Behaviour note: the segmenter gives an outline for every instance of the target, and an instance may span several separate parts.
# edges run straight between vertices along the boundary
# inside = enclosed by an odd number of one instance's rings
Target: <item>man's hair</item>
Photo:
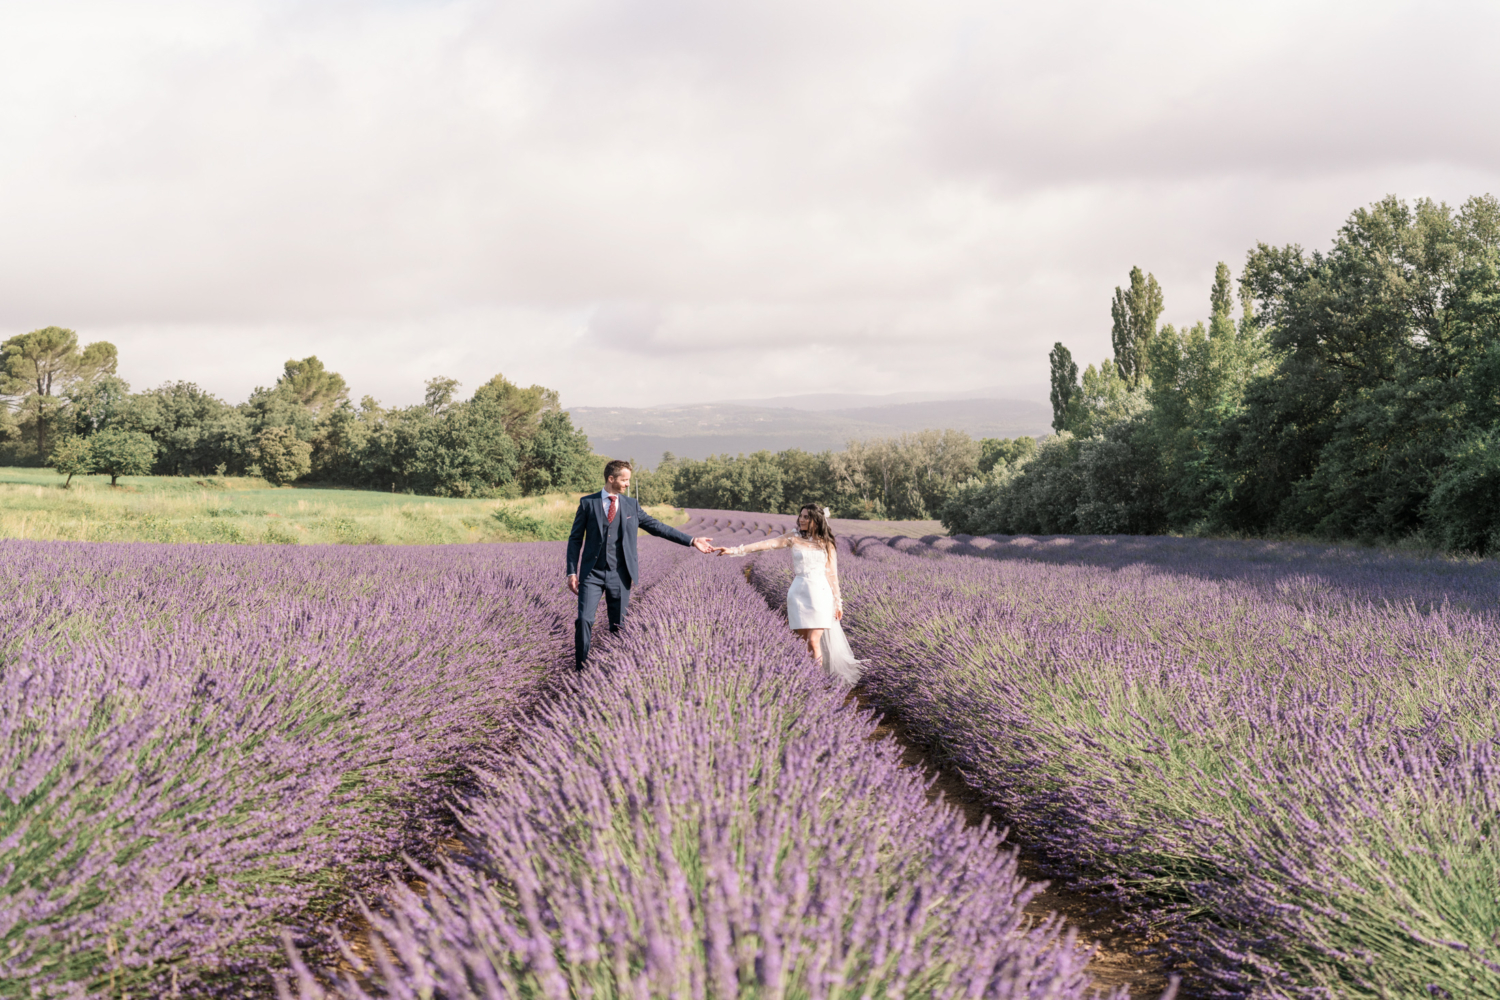
[[[604,468],[604,475],[606,479],[614,478],[623,470],[632,470],[630,462],[623,460],[610,460]]]

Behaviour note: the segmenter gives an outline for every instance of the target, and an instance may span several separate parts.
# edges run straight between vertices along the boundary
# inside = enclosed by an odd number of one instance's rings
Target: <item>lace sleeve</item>
[[[732,557],[739,557],[754,552],[789,547],[794,541],[794,536],[784,535],[778,537],[765,539],[752,543],[730,547],[725,550],[725,554]]]
[[[836,547],[829,551],[827,566],[827,576],[834,600],[835,611],[842,611],[842,601],[838,575],[837,552]]]

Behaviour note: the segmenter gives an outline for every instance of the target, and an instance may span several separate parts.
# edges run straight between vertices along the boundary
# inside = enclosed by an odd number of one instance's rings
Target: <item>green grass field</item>
[[[63,489],[63,478],[44,469],[0,468],[0,538],[55,540],[315,544],[437,544],[565,539],[579,495],[559,494],[513,500],[479,500],[420,497],[363,490],[290,487],[275,488],[261,479],[233,477],[122,477],[118,487],[109,487],[107,476],[74,477],[71,487]],[[684,524],[686,515],[672,507],[652,507],[652,515],[670,524]]]

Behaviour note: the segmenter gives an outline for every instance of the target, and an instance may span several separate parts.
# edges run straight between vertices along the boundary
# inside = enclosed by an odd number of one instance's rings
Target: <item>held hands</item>
[[[707,554],[715,553],[711,538],[703,537],[697,537],[692,539],[691,543],[693,547],[702,553]]]

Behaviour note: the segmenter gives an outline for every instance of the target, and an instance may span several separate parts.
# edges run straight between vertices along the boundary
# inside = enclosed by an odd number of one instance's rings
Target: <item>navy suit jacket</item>
[[[602,491],[581,497],[569,537],[567,549],[567,573],[582,575],[596,566],[606,536],[604,495]],[[616,513],[625,559],[623,570],[624,581],[627,587],[638,577],[637,546],[637,528],[685,546],[692,544],[692,537],[657,520],[642,510],[637,500],[621,495]]]

